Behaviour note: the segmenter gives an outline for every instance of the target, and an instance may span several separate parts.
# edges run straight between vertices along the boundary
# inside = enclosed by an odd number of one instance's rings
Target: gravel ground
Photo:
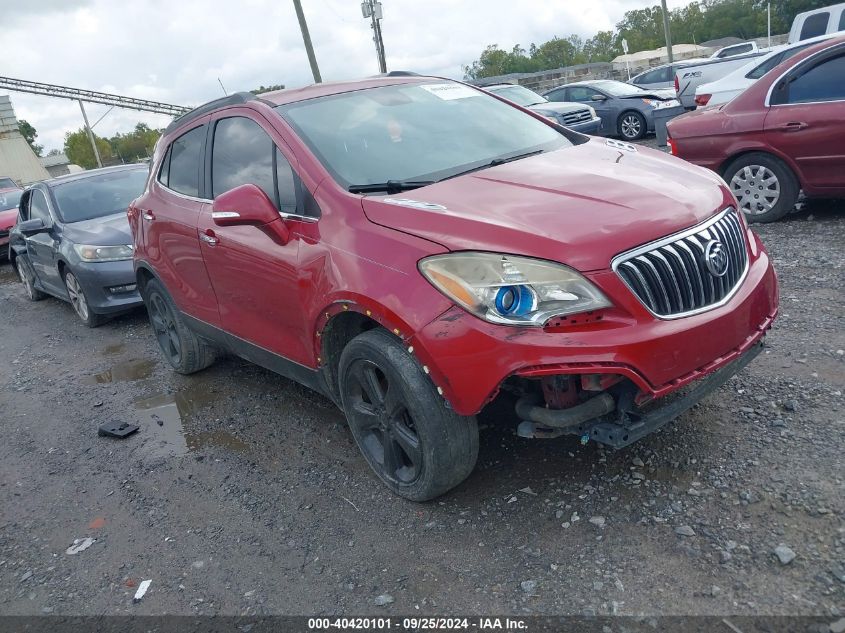
[[[836,620],[845,614],[845,496],[843,492],[845,349],[845,202],[811,205],[779,223],[758,228],[776,263],[782,285],[781,315],[769,337],[769,349],[725,387],[665,429],[618,453],[566,437],[551,441],[519,439],[506,407],[483,413],[480,460],[470,480],[438,501],[416,505],[391,495],[366,468],[338,410],[321,397],[244,361],[229,357],[197,376],[174,375],[161,359],[142,310],[90,331],[78,323],[69,305],[53,299],[29,304],[9,265],[0,264],[0,292],[4,313],[0,328],[0,382],[4,435],[0,456],[0,614],[314,614],[409,613],[817,615]],[[97,437],[98,424],[116,420],[140,424],[141,432],[123,441]],[[143,601],[132,603],[138,583],[153,580]]]

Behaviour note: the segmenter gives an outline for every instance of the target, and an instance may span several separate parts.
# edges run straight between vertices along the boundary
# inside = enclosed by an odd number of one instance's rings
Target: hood
[[[658,89],[654,90],[649,90],[640,94],[623,96],[618,98],[625,99],[637,99],[648,98],[662,100],[676,99],[677,95],[673,89]]]
[[[13,209],[0,211],[0,230],[9,230],[16,222],[17,217],[18,213],[18,209]]]
[[[132,238],[128,221],[126,214],[121,212],[116,214],[93,219],[63,225],[63,231],[65,238],[77,244],[99,245],[97,246],[132,244]]]
[[[531,256],[562,262],[584,272],[609,268],[612,257],[629,249],[692,226],[704,220],[731,203],[731,195],[717,175],[664,153],[604,139],[593,139],[585,143],[475,172],[397,195],[363,197],[362,202],[365,213],[372,222],[430,240],[450,250],[481,250]]]
[[[530,110],[538,112],[538,113],[549,112],[556,114],[565,114],[582,110],[585,110],[588,106],[585,104],[570,102],[549,102],[535,104],[529,107]]]

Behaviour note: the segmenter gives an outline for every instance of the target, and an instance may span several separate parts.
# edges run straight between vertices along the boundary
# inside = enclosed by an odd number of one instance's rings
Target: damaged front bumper
[[[593,440],[617,449],[625,447],[662,427],[678,417],[725,383],[748,364],[762,351],[764,344],[762,339],[737,358],[708,376],[675,393],[642,408],[629,401],[623,404],[624,396],[615,399],[609,392],[605,392],[575,407],[559,410],[569,415],[558,420],[549,414],[550,410],[531,405],[526,399],[521,399],[517,406],[517,411],[532,419],[522,421],[518,428],[518,436],[529,438],[552,438],[564,435],[579,435],[584,441]],[[588,416],[591,411],[600,412],[599,416]],[[578,415],[581,411],[586,419],[580,420]]]

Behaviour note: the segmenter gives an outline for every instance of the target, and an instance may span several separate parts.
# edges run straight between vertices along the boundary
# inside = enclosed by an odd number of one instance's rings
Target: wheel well
[[[762,149],[751,149],[739,152],[724,160],[719,167],[718,174],[724,178],[727,167],[734,161],[743,156],[751,154],[763,154],[778,161],[794,175],[797,182],[798,176],[794,169],[791,166],[778,156]]]
[[[151,272],[145,268],[138,268],[136,275],[137,283],[139,292],[143,293],[144,290],[148,282],[154,278]]]
[[[65,261],[60,259],[58,262],[57,266],[59,274],[62,280],[64,279],[65,271],[67,267],[67,265]]]
[[[360,313],[359,312],[341,312],[329,320],[321,334],[321,365],[325,375],[327,384],[335,397],[339,399],[338,372],[341,354],[349,342],[360,334],[369,330],[382,327],[378,322]]]

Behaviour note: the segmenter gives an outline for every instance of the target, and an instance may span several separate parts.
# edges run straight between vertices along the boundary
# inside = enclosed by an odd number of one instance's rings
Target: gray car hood
[[[538,113],[549,112],[556,114],[565,114],[584,109],[589,106],[586,104],[571,102],[550,102],[546,103],[540,103],[529,106],[529,109]]]
[[[89,220],[63,224],[63,234],[66,239],[78,244],[96,245],[100,246],[132,244],[131,232],[126,214],[123,212]]]

